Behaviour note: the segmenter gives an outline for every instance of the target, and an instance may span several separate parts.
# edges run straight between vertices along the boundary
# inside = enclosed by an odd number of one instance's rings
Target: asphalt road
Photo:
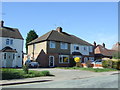
[[[74,78],[71,80],[67,80],[55,81],[45,82],[26,84],[12,85],[8,86],[4,86],[1,88],[118,88],[118,74],[115,74],[111,75],[106,75],[94,76],[82,78]],[[68,76],[69,78],[69,75]]]

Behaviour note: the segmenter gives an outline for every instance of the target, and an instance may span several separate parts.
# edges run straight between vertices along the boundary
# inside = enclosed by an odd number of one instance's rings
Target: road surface
[[[11,85],[1,87],[3,88],[118,88],[118,74],[111,74],[109,75],[105,75],[95,76],[80,78],[73,78],[69,80],[58,80],[46,82],[32,83],[27,84]],[[69,77],[69,76],[70,75],[66,76]]]

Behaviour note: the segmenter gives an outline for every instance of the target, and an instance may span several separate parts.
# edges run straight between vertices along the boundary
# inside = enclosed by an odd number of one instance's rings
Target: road
[[[67,80],[58,80],[47,82],[32,83],[30,84],[31,83],[27,84],[22,84],[16,85],[4,86],[1,88],[118,88],[118,74],[108,74],[110,75],[105,75],[93,76],[81,78],[73,78],[69,80],[65,79]],[[69,77],[69,76],[70,75],[66,76]]]

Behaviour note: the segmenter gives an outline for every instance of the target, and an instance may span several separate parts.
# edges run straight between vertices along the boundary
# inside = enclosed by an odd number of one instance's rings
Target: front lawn
[[[2,73],[2,78],[0,79],[4,80],[15,79],[28,78],[38,77],[45,76],[52,76],[49,71],[35,71],[29,70],[28,74],[26,74],[23,70],[19,69],[0,69],[0,76]]]
[[[58,67],[56,68],[64,69],[68,69],[81,70],[91,71],[96,72],[103,72],[114,71],[118,71],[115,69],[110,68],[112,69],[109,68],[102,68],[104,69],[96,68],[86,68],[74,67]]]

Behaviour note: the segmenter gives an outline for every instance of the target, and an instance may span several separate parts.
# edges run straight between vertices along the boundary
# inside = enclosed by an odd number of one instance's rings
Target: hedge
[[[109,60],[105,60],[103,61],[102,62],[102,66],[105,68],[109,68],[120,69],[120,60],[115,61]]]

